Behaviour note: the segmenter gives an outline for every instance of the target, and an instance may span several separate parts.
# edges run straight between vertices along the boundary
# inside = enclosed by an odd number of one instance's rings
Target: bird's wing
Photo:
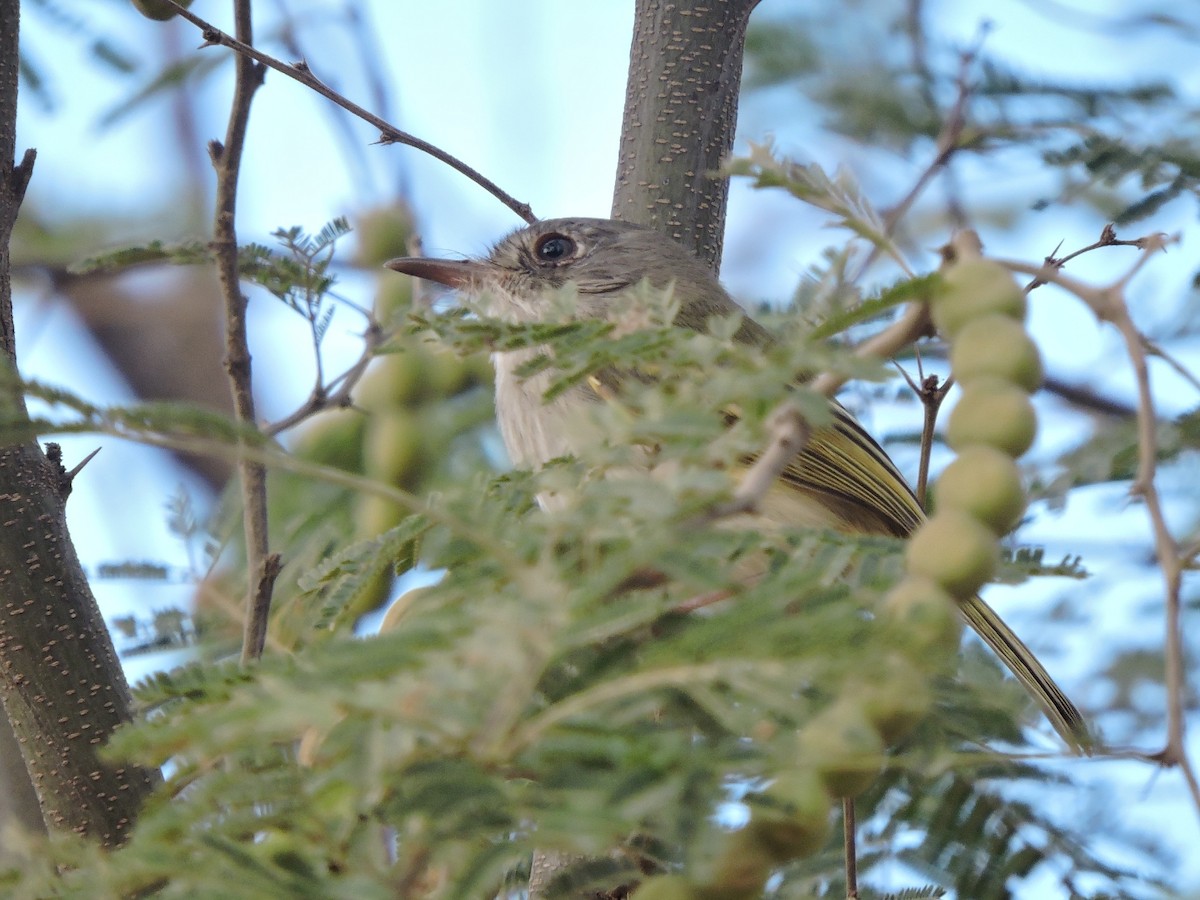
[[[906,537],[915,531],[924,518],[920,505],[902,476],[886,453],[841,404],[831,401],[834,423],[813,431],[807,444],[781,475],[782,481],[822,502],[846,524],[840,530]]]

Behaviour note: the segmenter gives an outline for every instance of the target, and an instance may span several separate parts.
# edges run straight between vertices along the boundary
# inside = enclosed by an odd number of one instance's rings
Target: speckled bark
[[[728,190],[728,179],[711,177],[732,150],[748,16],[759,0],[695,0],[685,3],[666,0],[637,0],[619,159],[612,212],[614,217],[655,227],[671,235],[717,269],[720,263]]]
[[[56,469],[35,444],[29,443],[0,450],[0,697],[22,750],[47,826],[93,836],[109,846],[121,842],[152,782],[145,771],[101,763],[97,752],[117,725],[130,720],[128,689],[108,634],[70,542]]]
[[[7,828],[14,825],[31,832],[44,832],[45,827],[36,793],[32,786],[20,747],[7,717],[0,708],[0,836],[6,833]],[[0,837],[0,860],[2,860],[7,847]]]
[[[728,193],[728,179],[712,177],[732,150],[748,18],[759,0],[637,0],[612,213],[613,217],[653,227],[674,237],[718,271],[721,257]],[[534,851],[528,893],[531,900],[543,897],[550,880],[576,857],[551,852]]]
[[[113,846],[122,840],[153,781],[149,772],[101,763],[97,752],[117,725],[130,719],[129,692],[110,639],[70,541],[65,518],[66,483],[60,467],[50,461],[34,442],[0,448],[0,696],[37,794],[46,824],[53,830],[72,830]],[[16,366],[9,264],[9,237],[33,165],[31,156],[15,167],[16,62],[19,0],[0,0],[0,357],[7,365]],[[6,416],[25,414],[18,393],[0,398]]]

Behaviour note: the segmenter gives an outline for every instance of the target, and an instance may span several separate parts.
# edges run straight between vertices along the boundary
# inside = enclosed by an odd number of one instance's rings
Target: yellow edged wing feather
[[[825,509],[828,515],[826,525],[839,531],[909,537],[926,518],[916,498],[886,453],[841,405],[832,400],[833,424],[814,430],[806,446],[780,477],[781,485],[798,492]],[[1056,731],[1077,752],[1088,752],[1094,741],[1081,714],[1033,654],[990,606],[977,596],[959,604],[964,619],[1038,701]],[[779,503],[765,505],[779,510]]]

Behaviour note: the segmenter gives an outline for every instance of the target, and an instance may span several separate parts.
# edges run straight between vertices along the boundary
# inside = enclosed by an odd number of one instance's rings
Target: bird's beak
[[[485,263],[469,260],[449,260],[419,257],[404,257],[390,260],[384,263],[384,267],[408,275],[440,283],[449,287],[459,289],[484,281],[490,268]]]

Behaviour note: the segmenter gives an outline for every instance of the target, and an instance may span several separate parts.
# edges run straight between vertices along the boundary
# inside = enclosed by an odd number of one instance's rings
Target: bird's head
[[[591,218],[563,218],[541,221],[507,235],[484,259],[452,260],[413,257],[394,259],[385,264],[387,268],[490,298],[496,314],[522,321],[537,321],[542,317],[547,294],[570,284],[579,294],[579,311],[586,316],[606,317],[614,296],[645,281],[657,289],[673,286],[681,307],[676,323],[700,329],[710,314],[728,315],[740,310],[705,264],[663,233],[642,226],[615,220]]]

